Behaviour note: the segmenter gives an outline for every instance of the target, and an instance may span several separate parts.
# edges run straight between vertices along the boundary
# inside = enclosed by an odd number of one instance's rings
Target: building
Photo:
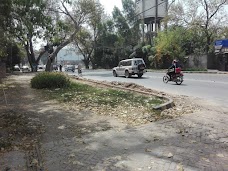
[[[228,71],[228,39],[224,39],[220,40],[216,40],[215,43],[214,48],[215,46],[215,54],[217,59],[218,65],[217,63],[218,67],[218,70],[223,71]]]
[[[75,51],[76,50],[68,49],[61,49],[59,53],[57,55],[56,62],[57,64],[61,64],[65,65],[68,64],[76,64],[83,59],[83,56]]]
[[[142,21],[143,25],[142,26],[142,32],[143,36],[142,38],[144,43],[145,34],[148,40],[149,38],[150,45],[151,43],[151,39],[157,34],[158,30],[161,30],[161,23],[165,16],[166,18],[167,14],[168,8],[167,10],[168,4],[168,0],[135,0],[136,8],[136,13],[138,17],[138,19]],[[147,33],[145,30],[145,24],[146,26]]]

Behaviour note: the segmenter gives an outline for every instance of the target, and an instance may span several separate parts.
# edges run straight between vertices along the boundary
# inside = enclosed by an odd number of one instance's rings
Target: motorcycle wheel
[[[178,76],[176,79],[176,83],[177,85],[181,85],[183,81],[183,77]]]
[[[163,78],[163,82],[166,83],[168,83],[169,79],[169,78],[166,74]]]

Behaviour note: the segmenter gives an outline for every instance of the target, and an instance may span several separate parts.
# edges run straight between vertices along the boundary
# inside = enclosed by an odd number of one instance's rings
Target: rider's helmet
[[[173,63],[173,64],[177,62],[174,58]]]

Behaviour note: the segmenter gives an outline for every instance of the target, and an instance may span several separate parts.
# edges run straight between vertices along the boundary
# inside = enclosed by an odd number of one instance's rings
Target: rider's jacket
[[[176,64],[173,64],[168,68],[169,72],[175,72],[176,66]]]

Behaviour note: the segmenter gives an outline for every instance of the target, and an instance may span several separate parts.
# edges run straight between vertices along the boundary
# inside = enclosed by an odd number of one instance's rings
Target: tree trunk
[[[32,38],[28,38],[30,39],[26,42],[28,43],[24,45],[24,47],[26,51],[28,59],[29,64],[32,70],[32,72],[33,72],[37,71],[37,67],[35,57],[34,51],[33,49]]]
[[[37,70],[37,66],[35,58],[35,56],[33,48],[32,37],[30,37],[29,40],[29,47],[31,58],[32,64],[30,64],[32,71],[32,72],[36,72]]]
[[[66,41],[57,47],[56,49],[53,53],[49,55],[47,62],[45,71],[51,72],[50,71],[52,70],[51,65],[55,59],[59,51],[64,47],[70,43],[71,43],[71,40],[68,40]]]
[[[27,56],[29,64],[30,64],[31,67],[32,63],[32,59],[31,55],[29,51],[29,47],[27,43],[25,46],[24,44],[24,47],[26,51]]]
[[[53,62],[54,62],[57,55],[60,50],[67,45],[72,42],[74,37],[77,32],[76,30],[70,37],[70,38],[65,41],[56,48],[52,54],[50,54],[48,59],[47,62],[45,71],[49,72],[53,70],[52,69],[51,67]]]
[[[88,57],[87,59],[83,59],[84,65],[85,63],[85,68],[88,69],[89,69],[89,63],[90,61]]]
[[[42,56],[46,53],[48,53],[48,52],[44,50],[45,51],[41,51],[38,57],[35,62],[37,65],[37,67]]]

